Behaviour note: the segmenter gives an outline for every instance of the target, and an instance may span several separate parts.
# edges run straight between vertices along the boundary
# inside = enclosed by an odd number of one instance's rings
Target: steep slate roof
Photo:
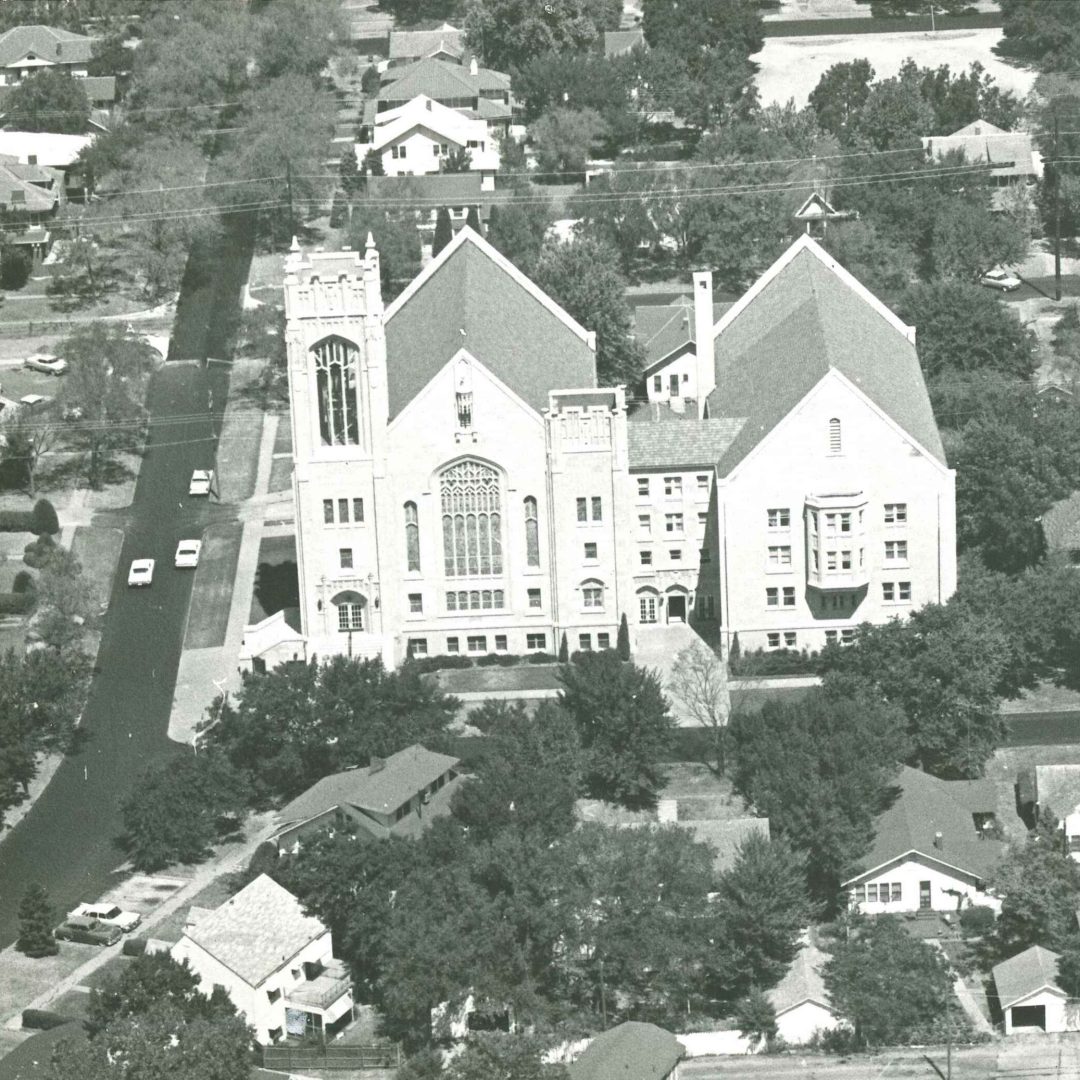
[[[585,331],[566,316],[560,319],[553,301],[543,302],[541,290],[531,284],[503,257],[466,225],[388,310],[386,330],[390,419],[396,417],[462,347],[538,412],[546,408],[548,391],[565,387],[586,388],[596,386],[595,353],[585,341]]]
[[[744,423],[742,419],[698,419],[694,417],[676,422],[663,420],[627,424],[629,465],[631,469],[713,466],[723,455],[739,433]]]
[[[1061,995],[1065,994],[1056,983],[1058,954],[1036,944],[993,967],[993,976],[1001,1008],[1005,1009],[1044,988],[1051,988]]]
[[[1075,811],[1080,804],[1080,765],[1070,764],[1058,764],[1056,765],[1037,765],[1034,770],[1036,798],[1040,808],[1050,808],[1058,818],[1063,818]]]
[[[572,1080],[663,1080],[674,1068],[685,1053],[683,1045],[670,1033],[654,1024],[630,1021],[597,1035],[585,1050],[568,1068]]]
[[[832,1010],[831,1000],[826,989],[820,968],[826,959],[825,954],[813,944],[803,944],[781,981],[765,993],[778,1016],[807,1001],[812,1001]]]
[[[641,305],[634,309],[634,334],[646,352],[646,370],[654,364],[664,359],[686,344],[695,342],[694,307],[692,298],[688,297],[669,305]],[[733,305],[729,302],[713,303],[713,324]]]
[[[457,758],[430,751],[417,743],[386,758],[383,766],[377,769],[370,765],[364,769],[347,770],[322,778],[283,808],[278,815],[278,822],[283,825],[309,820],[343,804],[379,813],[391,813],[461,762]]]
[[[185,930],[185,936],[229,968],[254,988],[291,959],[308,944],[328,931],[319,919],[304,914],[301,904],[293,895],[266,875],[262,874],[232,898]]]
[[[390,31],[388,57],[391,61],[395,60],[427,57],[442,52],[460,57],[465,53],[464,31],[454,27],[447,22],[440,27],[432,30],[420,31]]]
[[[22,59],[31,52],[42,59],[54,64],[66,64],[85,63],[91,59],[94,38],[45,25],[23,25],[14,27],[0,35],[0,67],[6,67]]]
[[[989,838],[979,839],[972,814],[996,812],[997,794],[993,784],[985,781],[944,781],[909,766],[903,766],[894,785],[898,790],[898,798],[877,818],[875,838],[871,850],[863,860],[865,871],[849,880],[857,881],[867,873],[910,852],[918,852],[923,856],[983,879],[1002,857],[1006,845],[1001,841]],[[935,835],[942,833],[942,847],[934,846]]]
[[[811,239],[802,235],[763,277],[766,283],[731,319],[716,336],[716,389],[708,396],[709,412],[712,417],[747,417],[747,423],[719,462],[720,475],[726,475],[771,432],[831,369],[841,373],[944,465],[945,454],[913,343],[847,279],[846,272]]]
[[[1029,176],[1035,174],[1031,136],[1025,132],[1009,132],[986,121],[976,120],[948,136],[938,137],[925,137],[921,140],[928,151],[938,157],[953,151],[962,151],[967,162],[986,162],[994,166],[992,176]]]
[[[1044,513],[1041,520],[1042,528],[1047,545],[1050,550],[1067,550],[1080,548],[1080,490],[1056,503]]]

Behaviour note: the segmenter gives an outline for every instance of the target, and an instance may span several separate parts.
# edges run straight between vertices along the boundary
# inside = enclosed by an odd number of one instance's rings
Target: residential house
[[[404,31],[392,30],[389,35],[388,58],[390,67],[397,67],[427,59],[431,59],[460,64],[466,59],[465,32],[445,22],[439,27],[431,30],[415,31]]]
[[[674,1035],[655,1024],[631,1021],[625,1022],[594,1037],[582,1053],[568,1067],[571,1080],[613,1080],[631,1077],[635,1080],[678,1080],[679,1073],[678,1066],[685,1054],[685,1048]]]
[[[813,941],[811,933],[806,933],[798,952],[781,981],[765,994],[775,1010],[779,1038],[789,1045],[803,1045],[811,1042],[817,1033],[838,1028],[844,1022],[832,1004],[822,976],[822,969],[827,957]]]
[[[0,216],[3,220],[6,242],[11,245],[24,248],[37,259],[46,255],[51,245],[52,238],[49,226],[59,207],[63,193],[63,173],[37,165],[25,165],[11,158],[5,160],[0,156]]]
[[[849,896],[851,906],[869,914],[929,911],[955,913],[968,904],[1000,908],[1000,901],[986,890],[986,881],[1004,853],[1005,843],[995,836],[999,824],[997,787],[990,781],[946,781],[904,765],[895,782],[895,799],[875,821],[875,840],[864,861],[866,869],[841,884]]]
[[[192,908],[181,938],[172,948],[173,958],[186,961],[199,978],[201,990],[209,996],[216,987],[222,987],[255,1033],[256,1040],[264,1046],[291,1037],[315,1036],[326,1040],[350,1022],[353,1014],[352,984],[342,962],[334,958],[331,933],[318,918],[305,914],[300,901],[264,873],[215,910]]]
[[[1058,819],[1058,827],[1062,831],[1065,849],[1075,861],[1080,861],[1080,765],[1074,764],[1035,765],[1034,770],[1034,799],[1035,807],[1039,813],[1051,814]]]
[[[324,777],[278,812],[273,841],[280,851],[297,851],[304,837],[327,828],[347,832],[366,839],[381,839],[391,836],[416,836],[435,818],[448,814],[452,798],[465,779],[460,773],[460,759],[430,751],[417,743],[384,759],[375,757],[367,767],[347,770]]]
[[[80,157],[83,151],[93,143],[94,137],[90,135],[74,135],[44,132],[29,132],[0,130],[0,160],[10,165],[36,166],[55,171],[64,180],[58,191],[62,199],[79,198],[84,190],[85,179]]]
[[[1055,1033],[1080,1030],[1080,1023],[1075,1007],[1070,1005],[1068,996],[1057,982],[1057,963],[1060,955],[1036,944],[994,966],[992,973],[1000,1008],[1004,1018],[1005,1035],[1038,1031]]]
[[[1007,131],[980,118],[948,136],[922,138],[922,143],[929,158],[942,158],[951,153],[962,153],[967,163],[986,163],[991,166],[990,177],[995,189],[992,195],[992,208],[1001,210],[1008,204],[1004,194],[1011,188],[1017,186],[1025,187],[1034,182],[1041,170],[1032,143],[1031,135],[1027,132]]]
[[[23,25],[14,27],[0,35],[0,112],[2,108],[3,89],[15,86],[29,76],[46,69],[59,69],[80,80],[92,107],[109,108],[114,103],[116,95],[116,81],[114,76],[89,76],[88,66],[93,54],[94,38],[47,25]]]
[[[605,31],[603,37],[604,55],[608,60],[628,54],[636,48],[644,48],[646,45],[644,33],[641,27],[635,27],[630,29],[610,31]]]
[[[1044,513],[1040,521],[1046,548],[1049,553],[1056,553],[1065,555],[1073,566],[1080,566],[1080,492],[1075,492],[1056,503]]]
[[[482,190],[493,190],[500,159],[498,144],[486,121],[448,107],[421,95],[401,106],[378,113],[375,124],[366,128],[371,140],[355,144],[358,163],[361,167],[370,152],[378,154],[386,177],[432,174],[442,172],[448,153],[467,149],[470,157],[470,170],[480,173]]]

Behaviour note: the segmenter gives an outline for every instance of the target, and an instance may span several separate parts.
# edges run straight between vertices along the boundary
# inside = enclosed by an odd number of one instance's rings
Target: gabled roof
[[[448,141],[463,145],[470,139],[486,138],[486,125],[425,96],[421,95],[402,106],[377,115],[377,125],[374,130],[372,144],[376,150],[380,150],[395,140],[401,138],[417,128],[423,128]]]
[[[10,155],[25,163],[31,155],[37,158],[37,164],[65,169],[76,161],[81,151],[93,143],[93,136],[40,132],[29,132],[0,130],[0,155]]]
[[[630,1021],[597,1035],[583,1052],[568,1068],[572,1080],[661,1080],[668,1076],[685,1053],[685,1049],[675,1036],[654,1024]]]
[[[846,377],[929,454],[944,466],[945,454],[912,338],[904,324],[809,237],[802,235],[719,321],[715,340],[716,387],[707,400],[712,417],[747,417],[745,426],[718,464],[723,476],[751,452],[832,369]]]
[[[877,869],[912,852],[980,879],[985,878],[1004,854],[1005,844],[999,840],[978,837],[973,815],[996,813],[998,792],[991,781],[946,781],[904,765],[894,783],[897,798],[876,820],[873,846],[862,862],[866,869],[843,884],[858,881]],[[934,841],[939,832],[941,836],[940,847]]]
[[[1041,520],[1042,528],[1047,546],[1051,550],[1067,550],[1080,548],[1080,490],[1056,503],[1044,513]]]
[[[992,970],[1001,1009],[1006,1009],[1043,989],[1051,989],[1064,997],[1064,993],[1057,983],[1057,965],[1059,954],[1036,945],[994,966]]]
[[[814,1002],[834,1012],[821,972],[821,967],[827,958],[823,952],[810,942],[802,946],[781,981],[766,993],[778,1017],[784,1013],[808,1001]]]
[[[14,27],[0,35],[0,67],[6,67],[25,58],[29,53],[53,64],[65,64],[84,63],[92,58],[93,38],[54,27],[34,24]]]
[[[462,348],[539,413],[548,405],[548,391],[565,387],[584,388],[596,386],[595,349],[589,344],[593,337],[511,263],[471,229],[465,226],[387,310],[385,327],[387,347],[389,415],[393,419]]]
[[[465,38],[464,31],[454,27],[447,22],[440,27],[432,30],[420,31],[390,31],[388,57],[391,61],[398,60],[430,57],[442,53],[462,58],[465,51]]]
[[[277,819],[280,825],[293,824],[311,819],[339,806],[346,805],[381,814],[392,813],[460,763],[458,758],[430,751],[421,745],[415,744],[386,758],[382,764],[344,771],[322,778],[280,811]]]
[[[289,961],[308,944],[326,933],[327,929],[319,919],[305,914],[297,898],[263,873],[232,898],[185,929],[184,935],[230,969],[251,986],[256,987],[271,974]]]
[[[985,121],[976,120],[948,136],[924,137],[921,142],[930,154],[941,157],[951,152],[960,151],[969,163],[986,162],[994,166],[992,176],[1026,176],[1035,174],[1031,135],[1025,132],[1010,132]]]
[[[378,100],[407,101],[421,94],[436,100],[476,97],[484,91],[499,90],[510,91],[510,75],[480,67],[474,75],[467,66],[430,58],[412,64],[388,69],[383,75],[383,84],[378,94]]]
[[[634,334],[646,353],[646,370],[688,344],[695,342],[694,310],[692,297],[684,297],[668,305],[640,305],[634,309]],[[733,305],[729,302],[713,303],[713,324]]]
[[[604,31],[603,39],[605,56],[610,59],[631,52],[634,48],[645,45],[644,31],[639,27],[627,30]]]
[[[695,417],[682,420],[661,420],[629,423],[627,427],[629,464],[631,469],[711,467],[721,458],[738,435],[744,423],[743,419],[699,419]]]
[[[25,210],[35,213],[49,213],[58,205],[59,197],[55,183],[52,190],[46,190],[19,175],[18,169],[37,169],[38,166],[0,165],[0,205],[6,210]]]
[[[1034,770],[1035,778],[1036,799],[1041,809],[1051,809],[1059,819],[1063,819],[1080,807],[1080,764],[1055,764],[1053,765],[1037,765]]]

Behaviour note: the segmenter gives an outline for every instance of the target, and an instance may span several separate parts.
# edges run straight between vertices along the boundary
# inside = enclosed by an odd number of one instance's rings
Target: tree
[[[734,47],[748,56],[760,51],[764,44],[762,16],[759,5],[752,0],[729,0],[721,5],[709,0],[644,0],[642,7],[642,28],[648,44],[653,48],[664,48],[685,56],[720,47]]]
[[[813,110],[822,129],[831,133],[845,143],[849,142],[856,129],[859,113],[867,101],[875,72],[867,59],[861,59],[834,64],[823,74],[809,97],[809,105]]]
[[[632,336],[630,312],[625,297],[626,284],[615,266],[616,256],[605,244],[591,238],[579,238],[568,244],[549,243],[542,249],[533,274],[535,282],[546,291],[577,321],[597,334],[597,377],[600,385],[637,384],[644,366],[643,349]]]
[[[1054,829],[1034,833],[1022,843],[1011,846],[992,874],[988,884],[1001,899],[1001,909],[995,932],[997,948],[1002,957],[1010,956],[1034,944],[1057,950],[1067,945],[1076,935],[1075,900],[1080,891],[1080,867],[1061,847],[1061,834]]]
[[[661,758],[668,746],[673,723],[657,677],[651,671],[623,663],[611,650],[599,653],[582,654],[576,663],[560,668],[560,678],[563,688],[559,701],[576,722],[586,757],[586,782],[591,794],[630,804],[647,804],[653,801],[662,781]]]
[[[5,242],[0,249],[0,286],[6,290],[16,291],[24,287],[29,278],[33,268],[33,257],[21,247]]]
[[[857,116],[856,137],[874,149],[881,151],[900,149],[919,145],[919,139],[926,133],[933,130],[935,119],[933,108],[922,95],[916,72],[908,70],[899,77],[881,80],[873,85]]]
[[[543,197],[527,182],[517,185],[517,194],[522,196],[521,200],[493,205],[490,212],[486,237],[493,246],[509,259],[524,273],[531,278],[541,251],[546,233],[555,217],[549,201]]]
[[[988,201],[978,203],[966,200],[955,200],[947,216],[936,219],[931,232],[928,255],[929,269],[934,278],[970,283],[980,274],[1002,263],[1014,263],[1024,258],[1031,239],[1017,218],[991,212]]]
[[[569,662],[569,652],[566,632],[564,631],[561,636],[558,655],[558,659],[560,663],[565,664]]]
[[[681,650],[676,659],[669,682],[671,695],[679,702],[696,725],[711,732],[715,770],[721,775],[724,771],[726,759],[726,727],[730,711],[730,703],[724,666],[717,656],[699,640]]]
[[[342,189],[346,194],[351,195],[358,191],[362,183],[354,145],[350,145],[345,148],[340,159],[339,170]]]
[[[483,235],[482,227],[477,206],[474,204],[469,207],[466,220],[466,225],[479,235]]]
[[[472,1037],[460,1053],[455,1056],[441,1075],[447,1080],[569,1080],[570,1075],[565,1065],[558,1063],[545,1063],[544,1054],[548,1047],[538,1036],[520,1035],[481,1034]]]
[[[1022,57],[1034,63],[1043,71],[1075,72],[1080,66],[1080,14],[1073,5],[1057,3],[1053,0],[1001,0],[999,6],[1002,14],[1003,50],[1012,55]]]
[[[935,127],[929,134],[948,135],[977,120],[983,120],[1007,130],[1014,128],[1020,119],[1021,103],[1011,91],[1002,90],[978,61],[974,61],[966,72],[962,71],[954,76],[947,64],[934,69],[918,69],[922,95],[931,105],[935,114]]]
[[[631,648],[627,617],[625,611],[621,616],[617,638],[616,651],[619,659],[625,662],[631,660]]]
[[[448,209],[444,206],[439,208],[437,215],[432,250],[432,255],[436,256],[448,245],[453,237],[453,229]]]
[[[594,156],[599,142],[606,134],[607,128],[600,114],[591,108],[576,109],[556,107],[542,115],[531,127],[531,139],[534,146],[540,171],[558,176],[583,173],[589,160]]]
[[[17,483],[23,485],[32,497],[36,492],[36,476],[41,457],[56,447],[62,427],[55,404],[51,403],[45,409],[40,408],[31,413],[27,410],[20,409],[3,425],[4,443],[0,455],[5,464],[10,463]]]
[[[16,944],[16,949],[31,958],[40,958],[58,954],[59,946],[53,932],[55,916],[45,887],[37,882],[27,887],[19,904],[18,912],[19,922],[19,934]]]
[[[112,453],[137,447],[142,439],[146,413],[143,403],[143,391],[149,374],[159,355],[141,336],[115,323],[94,322],[81,327],[61,343],[60,350],[70,365],[60,397],[65,423],[65,437],[87,456],[87,477],[91,487],[102,488]]]
[[[33,623],[43,642],[58,652],[65,652],[82,641],[85,623],[91,617],[95,593],[83,574],[81,564],[70,551],[59,547],[44,564],[38,583],[38,610]]]
[[[743,1035],[758,1042],[772,1043],[778,1033],[778,1028],[775,1008],[765,994],[760,989],[754,989],[738,1003],[733,1018],[736,1025]]]
[[[578,52],[588,50],[602,40],[603,31],[618,29],[621,13],[620,0],[568,0],[545,8],[526,0],[469,0],[465,21],[468,46],[481,55],[487,65],[503,71],[520,67],[534,57],[548,52]]]
[[[4,104],[5,124],[15,130],[83,135],[86,131],[90,114],[90,105],[84,88],[78,79],[57,68],[41,70],[19,82],[6,98]]]
[[[348,231],[349,241],[354,250],[363,251],[369,234],[374,238],[379,254],[383,303],[388,303],[420,272],[422,251],[420,235],[414,212],[406,211],[394,214],[360,200],[352,206]]]
[[[467,147],[453,147],[447,154],[440,158],[440,171],[446,173],[468,173],[472,167],[472,153]]]
[[[236,831],[249,795],[245,778],[222,754],[204,751],[148,770],[122,805],[121,810],[125,833],[124,842],[135,868],[142,871],[157,871],[175,862],[192,863],[205,859],[213,843]]]
[[[823,970],[824,981],[834,1007],[853,1024],[858,1045],[893,1045],[914,1037],[928,1042],[927,1032],[947,1019],[952,998],[952,985],[947,962],[938,951],[908,934],[894,916],[881,916],[872,921],[860,923],[846,940],[839,940]]]
[[[259,78],[266,81],[292,74],[316,81],[326,67],[333,52],[348,40],[348,32],[340,5],[333,0],[273,0],[271,8],[255,21],[253,41],[254,64]]]
[[[385,176],[385,167],[380,153],[373,148],[368,150],[365,155],[362,170],[362,175],[379,176]]]

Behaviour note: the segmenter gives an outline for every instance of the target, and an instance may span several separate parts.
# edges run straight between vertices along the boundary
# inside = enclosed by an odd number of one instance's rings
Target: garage
[[[1023,1030],[1046,1030],[1046,1006],[1041,1005],[1015,1006],[1011,1008],[1011,1029],[1015,1031]]]

